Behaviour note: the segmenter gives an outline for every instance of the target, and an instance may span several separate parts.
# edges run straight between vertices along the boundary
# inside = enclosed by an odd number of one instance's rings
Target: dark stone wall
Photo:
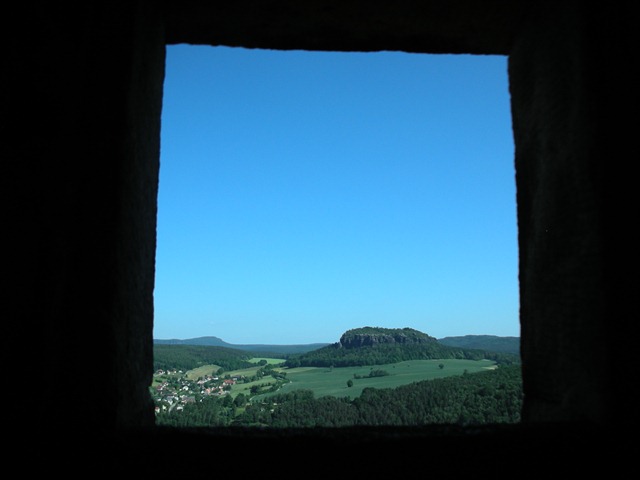
[[[274,1],[250,0],[239,2],[206,2],[199,0],[166,1],[166,39],[168,44],[179,43],[236,46],[252,48],[352,51],[368,51],[391,50],[413,52],[448,53],[508,54],[526,2],[503,0],[461,0],[431,1],[401,0],[372,2],[363,0],[342,1],[338,0],[278,0]]]
[[[622,112],[635,113],[637,105],[634,40],[638,28],[629,3],[543,2],[484,0],[365,2],[271,0],[234,2],[119,0],[64,4],[37,1],[14,4],[6,32],[1,97],[3,180],[7,213],[5,343],[12,348],[9,414],[17,418],[15,449],[50,457],[49,468],[78,469],[78,457],[99,461],[88,468],[124,473],[135,467],[164,473],[189,471],[183,463],[166,463],[168,452],[203,458],[212,451],[244,463],[247,448],[267,456],[300,450],[340,461],[376,474],[375,461],[368,470],[351,451],[367,447],[370,460],[418,446],[425,451],[424,468],[491,473],[496,462],[479,463],[496,451],[524,465],[526,472],[577,471],[585,459],[607,464],[609,471],[629,457],[616,434],[637,421],[637,410],[626,388],[636,374],[632,328],[635,291],[621,269],[635,272],[629,228],[637,211],[630,166],[636,129]],[[164,51],[166,43],[195,43],[266,48],[495,54],[508,54],[516,151],[523,371],[526,397],[523,426],[477,428],[377,429],[308,432],[168,431],[154,427],[152,407],[147,388],[151,381],[155,231]],[[334,472],[337,464],[328,460],[313,471]]]
[[[109,1],[54,5],[46,2],[35,2],[15,8],[4,68],[7,73],[2,94],[3,163],[8,170],[12,247],[8,251],[11,262],[9,306],[6,319],[12,343],[19,349],[12,365],[29,373],[20,379],[18,407],[25,406],[25,418],[47,433],[54,427],[73,430],[110,431],[121,426],[154,425],[153,407],[148,392],[152,374],[152,340],[156,210],[164,53],[161,14],[148,2]]]
[[[629,183],[623,179],[619,169],[634,150],[632,128],[622,112],[636,103],[632,94],[631,38],[635,25],[631,11],[620,4],[608,9],[594,3],[572,2],[541,3],[529,9],[509,55],[509,72],[516,156],[517,198],[520,262],[521,344],[525,392],[524,421],[590,421],[603,424],[623,425],[637,420],[637,413],[624,390],[629,380],[627,367],[636,363],[629,313],[631,292],[624,284],[621,267],[630,263],[628,235],[620,228],[631,204]]]
[[[596,351],[601,340],[599,333],[604,312],[602,257],[604,250],[601,220],[602,202],[598,195],[600,164],[592,145],[593,120],[589,116],[589,87],[583,74],[590,68],[590,58],[584,42],[584,12],[564,5],[532,10],[510,55],[510,81],[512,98],[514,134],[517,147],[516,158],[520,270],[523,372],[526,378],[526,419],[546,418],[557,419],[602,416],[606,404],[598,378],[604,378],[603,363],[592,362],[589,369],[584,368],[584,351]]]

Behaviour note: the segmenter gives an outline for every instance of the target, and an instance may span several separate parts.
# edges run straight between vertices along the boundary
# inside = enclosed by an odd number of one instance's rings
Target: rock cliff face
[[[366,346],[372,346],[384,344],[423,344],[437,342],[435,338],[413,329],[408,328],[398,329],[389,329],[381,328],[366,327],[347,331],[341,337],[337,346],[347,348],[354,348]]]

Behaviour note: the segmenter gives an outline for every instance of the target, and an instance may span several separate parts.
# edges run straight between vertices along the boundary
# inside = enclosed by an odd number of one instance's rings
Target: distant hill
[[[392,329],[376,327],[360,327],[362,328],[353,329],[346,331],[341,337],[338,343],[340,347],[348,349],[368,346],[397,344],[406,345],[414,344],[425,345],[433,345],[437,343],[437,339],[417,330],[409,328],[396,329]]]
[[[215,336],[203,336],[205,337],[200,337],[188,339],[154,339],[154,344],[186,345],[218,346],[229,347],[231,349],[232,345]]]
[[[309,352],[328,345],[330,343],[295,344],[289,345],[267,344],[230,344],[215,336],[205,336],[187,339],[154,339],[154,344],[159,345],[183,345],[206,346],[213,346],[230,348],[249,352],[272,353],[278,353],[286,355]]]
[[[503,337],[491,335],[473,335],[444,337],[439,339],[410,328],[394,329],[387,329],[376,327],[363,327],[346,331],[341,337],[337,344],[325,343],[299,344],[232,344],[214,336],[207,336],[185,339],[154,339],[154,345],[177,345],[210,346],[222,347],[256,353],[275,353],[285,355],[303,354],[338,344],[347,349],[351,348],[378,345],[421,345],[427,349],[430,345],[432,353],[450,354],[449,350],[440,352],[437,345],[456,348],[520,355],[520,338],[509,336]]]
[[[506,352],[447,345],[424,333],[411,328],[391,329],[376,327],[363,327],[346,331],[338,342],[309,352],[290,356],[285,363],[289,367],[307,366],[326,367],[337,367],[371,365],[378,365],[408,360],[441,359],[453,358],[474,360],[489,359],[504,364],[519,363],[519,355]]]
[[[472,349],[477,349],[486,351],[507,353],[520,355],[520,337],[507,336],[505,337],[490,335],[467,335],[465,336],[454,336],[441,338],[437,341],[448,346]]]

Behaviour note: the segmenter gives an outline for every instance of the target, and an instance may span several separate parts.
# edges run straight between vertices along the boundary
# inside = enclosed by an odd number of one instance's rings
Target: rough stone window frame
[[[516,171],[522,365],[525,396],[523,423],[565,422],[623,427],[636,420],[640,412],[626,389],[637,363],[633,316],[638,292],[618,269],[634,272],[636,245],[628,227],[637,214],[636,189],[625,163],[637,149],[635,124],[619,110],[637,111],[636,19],[629,1],[606,5],[584,1],[474,0],[397,0],[392,2],[356,0],[250,0],[221,2],[200,0],[133,0],[76,4],[43,2],[12,4],[12,29],[7,35],[3,97],[3,155],[8,196],[10,252],[20,265],[10,265],[10,339],[26,339],[50,372],[65,372],[73,364],[74,375],[45,375],[38,391],[48,392],[46,409],[39,394],[29,396],[27,417],[42,425],[92,432],[154,426],[153,407],[148,390],[153,374],[153,300],[156,216],[165,45],[183,43],[261,48],[342,51],[397,50],[418,53],[508,54]],[[584,369],[584,357],[595,352],[600,360]],[[99,382],[83,380],[96,378],[96,365],[82,360],[100,358]],[[26,379],[23,392],[33,392],[33,378]]]
[[[295,450],[317,477],[351,469],[364,477],[386,471],[406,473],[416,464],[419,472],[499,475],[496,459],[510,461],[509,470],[533,475],[594,473],[598,470],[625,474],[636,465],[637,447],[632,438],[640,415],[633,389],[637,371],[637,237],[637,121],[638,19],[635,2],[623,0],[606,3],[580,0],[97,0],[90,2],[12,2],[4,35],[2,90],[2,152],[5,201],[6,277],[4,341],[16,355],[8,362],[11,418],[9,458],[63,472],[140,473],[144,478],[202,474],[202,460],[214,454],[263,477],[266,465],[246,458],[277,459]],[[165,430],[155,424],[150,389],[153,373],[153,299],[161,114],[165,46],[172,43],[334,51],[398,50],[419,53],[507,54],[515,148],[522,366],[524,394],[523,422],[511,428],[395,428],[277,432]],[[298,469],[284,468],[276,472],[299,476]]]

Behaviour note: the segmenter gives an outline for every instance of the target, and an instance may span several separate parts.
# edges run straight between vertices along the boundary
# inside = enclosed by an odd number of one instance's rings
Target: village
[[[159,370],[154,373],[154,380],[153,385],[150,389],[155,406],[155,413],[181,411],[186,404],[197,402],[206,397],[213,396],[221,397],[230,394],[231,387],[237,383],[246,381],[245,376],[226,376],[222,378],[216,375],[206,375],[195,380],[190,380],[182,370],[167,371]]]

